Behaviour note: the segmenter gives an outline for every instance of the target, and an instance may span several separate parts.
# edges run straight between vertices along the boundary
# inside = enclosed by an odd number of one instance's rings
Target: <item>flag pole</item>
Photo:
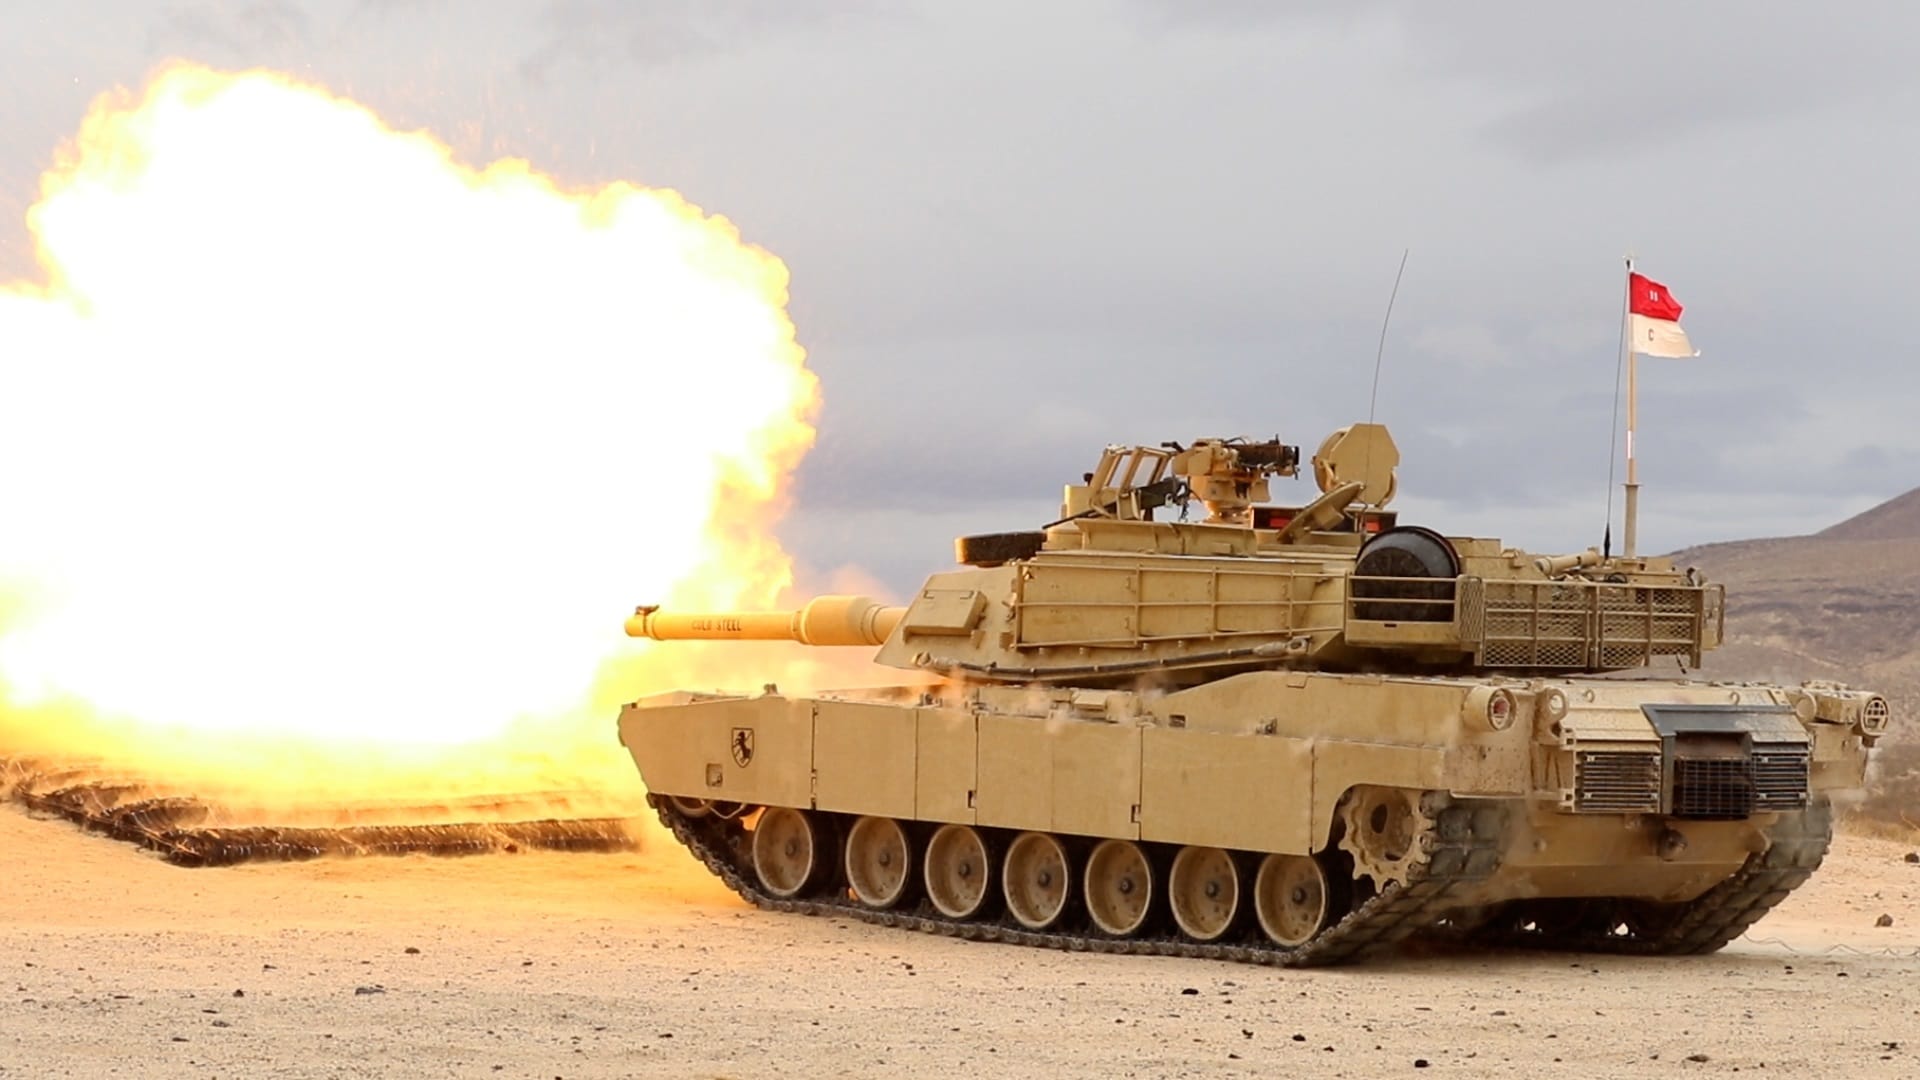
[[[1627,380],[1626,429],[1625,439],[1626,459],[1624,502],[1623,557],[1634,558],[1637,554],[1637,506],[1638,488],[1634,440],[1637,416],[1636,401],[1637,394],[1636,363],[1630,324],[1631,293],[1633,265],[1632,255],[1625,257],[1627,276],[1626,288],[1623,295],[1623,335]]]

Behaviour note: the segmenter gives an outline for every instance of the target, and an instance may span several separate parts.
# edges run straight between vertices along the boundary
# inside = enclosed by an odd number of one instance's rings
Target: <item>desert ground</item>
[[[0,808],[0,1076],[419,1077],[1242,1076],[1665,1077],[1759,1071],[1773,1077],[1920,1076],[1920,870],[1899,842],[1843,836],[1815,881],[1724,953],[1682,960],[1427,950],[1351,968],[1287,971],[1203,961],[1095,956],[972,943],[748,908],[660,838],[638,854],[377,858],[192,870],[11,806]]]

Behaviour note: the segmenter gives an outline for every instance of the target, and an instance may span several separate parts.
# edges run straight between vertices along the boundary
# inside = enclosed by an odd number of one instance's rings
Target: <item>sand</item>
[[[663,840],[641,854],[367,859],[186,871],[130,847],[0,807],[0,1077],[81,1076],[306,1077],[762,1077],[972,1075],[987,1077],[1342,1076],[1599,1077],[1725,1075],[1868,1077],[1920,1076],[1920,868],[1893,842],[1844,836],[1816,880],[1724,953],[1682,960],[1428,951],[1348,968],[1290,972],[1204,961],[1095,956],[953,941],[832,920],[761,913],[735,899]]]

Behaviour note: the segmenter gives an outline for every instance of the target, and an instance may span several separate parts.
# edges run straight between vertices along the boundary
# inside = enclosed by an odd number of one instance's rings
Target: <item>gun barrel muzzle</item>
[[[624,624],[629,636],[662,640],[787,640],[815,646],[878,646],[886,640],[905,613],[905,607],[882,605],[865,596],[820,596],[793,612],[670,613],[651,607],[641,607]]]

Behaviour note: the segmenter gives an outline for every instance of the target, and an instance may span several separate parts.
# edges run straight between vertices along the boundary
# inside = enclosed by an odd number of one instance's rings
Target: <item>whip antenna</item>
[[[1403,254],[1398,267],[1383,320],[1376,353],[1376,359],[1369,402],[1368,425],[1373,425],[1375,416],[1378,389],[1384,354],[1384,348],[1393,309],[1411,248],[1403,248]],[[1369,438],[1366,444],[1364,475],[1371,476],[1371,456],[1375,439]],[[1364,521],[1364,515],[1355,518],[1357,523]]]
[[[1378,344],[1369,405],[1368,423],[1372,425],[1375,415],[1375,408],[1386,339],[1392,312],[1409,254],[1411,248],[1403,249],[1403,255],[1397,271],[1383,321]]]

